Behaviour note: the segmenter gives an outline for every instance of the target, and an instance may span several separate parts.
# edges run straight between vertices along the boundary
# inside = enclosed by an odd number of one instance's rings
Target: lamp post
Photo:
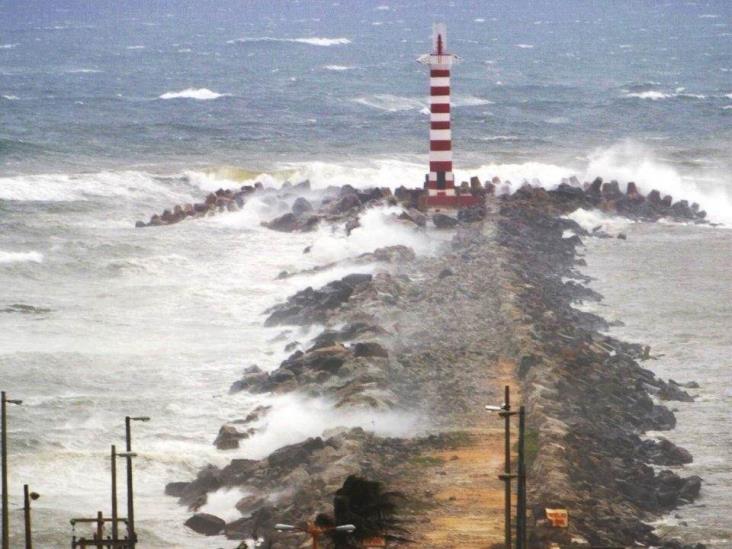
[[[22,400],[12,400],[7,398],[6,392],[2,391],[0,395],[1,402],[0,406],[1,410],[0,429],[0,442],[2,489],[2,549],[9,549],[9,517],[8,494],[8,475],[7,452],[7,419],[6,404],[22,405]]]
[[[112,526],[112,539],[116,541],[118,538],[118,525],[117,521],[118,517],[117,498],[117,486],[116,463],[117,458],[115,445],[111,445],[111,454],[110,458],[111,472],[111,504]]]
[[[504,396],[504,402],[501,406],[489,405],[485,406],[486,411],[497,412],[500,417],[504,418],[505,424],[505,435],[504,444],[505,460],[504,471],[499,477],[505,484],[505,549],[512,549],[511,487],[512,480],[517,478],[517,507],[516,530],[516,549],[527,549],[526,512],[526,475],[524,455],[525,410],[522,405],[517,412],[511,411],[510,400],[510,387],[505,385]],[[515,415],[519,415],[518,452],[518,467],[517,474],[511,474],[510,418]]]
[[[309,534],[312,540],[312,549],[318,549],[319,547],[318,541],[322,534],[331,531],[352,533],[357,529],[353,524],[349,524],[327,527],[320,527],[312,523],[309,523],[304,527],[278,523],[273,527],[278,531],[298,531]]]
[[[40,497],[38,493],[29,491],[29,487],[26,483],[24,486],[24,507],[25,539],[25,549],[32,549],[31,512],[31,500],[35,501]]]
[[[129,548],[134,549],[136,545],[137,539],[134,520],[133,481],[132,464],[132,457],[136,457],[132,452],[131,427],[131,421],[137,421],[146,422],[151,419],[146,416],[139,416],[135,417],[125,416],[125,428],[126,450],[124,457],[126,457],[127,497],[127,513],[129,536]]]

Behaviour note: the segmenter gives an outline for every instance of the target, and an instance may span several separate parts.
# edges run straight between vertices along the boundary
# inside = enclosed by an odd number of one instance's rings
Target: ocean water
[[[375,211],[351,237],[325,230],[309,235],[283,235],[263,230],[258,223],[277,212],[257,200],[238,213],[160,229],[132,230],[135,221],[177,203],[199,200],[205,192],[258,177],[270,184],[309,178],[316,187],[332,184],[416,186],[423,180],[427,153],[426,72],[414,59],[428,50],[432,21],[448,23],[448,48],[464,58],[452,75],[456,175],[509,178],[516,188],[524,178],[552,186],[567,176],[616,178],[700,202],[714,222],[732,224],[732,4],[725,1],[649,3],[524,2],[289,2],[179,1],[169,2],[0,2],[0,311],[19,303],[39,308],[37,313],[0,312],[0,376],[2,388],[25,404],[11,410],[12,532],[20,536],[19,497],[23,481],[43,495],[34,506],[38,546],[59,547],[69,542],[68,518],[108,510],[108,453],[111,442],[121,446],[124,414],[150,414],[153,422],[134,425],[138,524],[146,547],[222,547],[226,541],[200,539],[179,526],[189,514],[161,493],[165,482],[190,478],[204,462],[223,463],[234,456],[256,457],[339,423],[381,427],[390,434],[425,425],[421,418],[332,417],[328,402],[281,398],[259,433],[236,453],[217,452],[211,444],[221,423],[244,415],[263,401],[244,394],[228,396],[228,387],[251,363],[272,369],[284,358],[278,330],[262,329],[262,310],[296,290],[343,276],[349,268],[277,281],[277,272],[321,264],[390,244],[405,242],[424,254],[436,253],[440,240],[394,226],[389,211]],[[626,323],[621,336],[647,342],[667,356],[651,365],[661,375],[702,384],[700,403],[679,405],[679,428],[669,437],[689,447],[697,459],[689,468],[707,479],[703,499],[663,524],[689,539],[730,547],[729,442],[722,436],[730,420],[729,303],[732,230],[668,225],[630,226],[628,242],[606,241],[588,251],[588,263],[610,310]],[[224,513],[239,494],[221,493],[209,503],[209,510]]]

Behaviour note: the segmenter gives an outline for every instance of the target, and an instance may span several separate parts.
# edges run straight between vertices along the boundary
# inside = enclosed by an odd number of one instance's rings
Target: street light
[[[131,421],[149,422],[150,418],[146,416],[134,416],[136,417],[125,416],[125,423],[126,453],[117,455],[126,457],[127,494],[127,513],[130,548],[134,549],[136,544],[137,538],[135,530],[134,517],[133,486],[132,461],[132,457],[137,457],[132,453],[131,426]]]
[[[319,549],[318,541],[322,534],[332,531],[351,533],[355,531],[357,527],[352,524],[347,524],[335,526],[328,526],[322,527],[310,522],[304,527],[279,523],[273,527],[278,531],[298,531],[309,534],[312,539],[312,549]]]
[[[511,549],[512,545],[511,506],[511,481],[517,478],[517,508],[516,531],[516,549],[527,549],[526,508],[526,475],[524,455],[525,413],[524,407],[520,406],[518,412],[511,411],[510,400],[510,387],[505,385],[504,396],[504,404],[500,406],[486,404],[485,409],[490,412],[497,412],[505,421],[505,462],[504,473],[498,477],[505,482],[505,543],[506,549]],[[518,452],[518,467],[517,474],[511,474],[510,418],[515,415],[519,415]]]
[[[9,518],[8,495],[8,475],[7,452],[7,419],[6,404],[22,405],[22,400],[7,399],[6,392],[2,391],[0,395],[1,404],[0,405],[1,410],[0,429],[0,445],[2,488],[2,549],[9,549]]]
[[[31,500],[35,501],[40,497],[38,493],[29,491],[29,487],[26,483],[24,486],[24,506],[25,538],[25,549],[32,549],[31,515]]]

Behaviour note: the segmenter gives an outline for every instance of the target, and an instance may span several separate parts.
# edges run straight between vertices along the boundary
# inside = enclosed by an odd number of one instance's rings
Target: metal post
[[[9,549],[9,531],[8,492],[8,480],[7,457],[7,428],[6,405],[6,393],[2,390],[1,397],[1,431],[0,435],[1,439],[1,447],[2,491],[2,549]]]
[[[98,511],[97,516],[97,531],[95,536],[96,538],[98,548],[103,549],[104,547],[104,538],[103,540],[104,532],[104,522],[103,515],[102,511]]]
[[[2,480],[2,549],[9,549],[9,515],[8,494],[7,431],[7,404],[14,404],[18,405],[22,404],[22,400],[13,400],[7,398],[6,392],[2,391],[0,395],[0,453],[1,471],[0,476]]]
[[[25,533],[25,545],[26,549],[32,549],[31,519],[31,500],[29,490],[29,486],[26,484],[24,484],[24,511]]]
[[[130,416],[125,416],[125,423],[126,449],[127,454],[126,459],[127,494],[127,512],[128,526],[129,548],[135,549],[137,539],[135,530],[134,515],[133,485],[131,435],[131,420]]]
[[[527,509],[526,498],[526,479],[525,456],[525,410],[524,406],[519,406],[518,456],[517,495],[517,549],[527,549],[527,520],[526,513]]]
[[[505,433],[505,466],[504,471],[505,477],[505,545],[506,549],[512,549],[511,514],[511,457],[510,434],[510,388],[507,384],[505,387],[504,405]]]
[[[111,444],[111,502],[112,524],[112,541],[118,541],[118,527],[117,488],[116,461],[116,446]]]

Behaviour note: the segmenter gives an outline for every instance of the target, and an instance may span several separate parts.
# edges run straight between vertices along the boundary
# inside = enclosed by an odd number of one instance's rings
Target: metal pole
[[[116,446],[111,444],[111,497],[112,529],[112,540],[115,541],[118,539],[118,525],[117,521],[118,517],[117,498],[117,485],[116,462]]]
[[[26,484],[24,484],[24,511],[25,533],[25,545],[26,549],[32,549],[31,522],[31,500],[29,492],[29,486]]]
[[[97,516],[97,526],[96,539],[98,548],[102,549],[104,548],[103,537],[104,534],[103,529],[104,520],[103,522],[103,513],[100,511],[98,511]]]
[[[505,545],[506,549],[512,549],[511,518],[511,461],[510,432],[510,388],[507,384],[505,387],[504,405],[505,417],[505,468],[504,472],[506,476],[505,481]]]
[[[519,406],[518,458],[517,501],[517,549],[527,549],[526,512],[526,480],[525,457],[525,410],[524,406]]]
[[[126,460],[127,492],[127,510],[129,546],[131,549],[135,548],[137,539],[135,531],[134,514],[133,489],[133,484],[131,436],[131,420],[130,416],[125,416],[126,451],[127,453]]]
[[[3,390],[1,394],[1,448],[2,474],[1,472],[2,480],[2,549],[9,549],[9,530],[8,493],[8,479],[7,456],[7,427],[6,404],[6,394]]]

